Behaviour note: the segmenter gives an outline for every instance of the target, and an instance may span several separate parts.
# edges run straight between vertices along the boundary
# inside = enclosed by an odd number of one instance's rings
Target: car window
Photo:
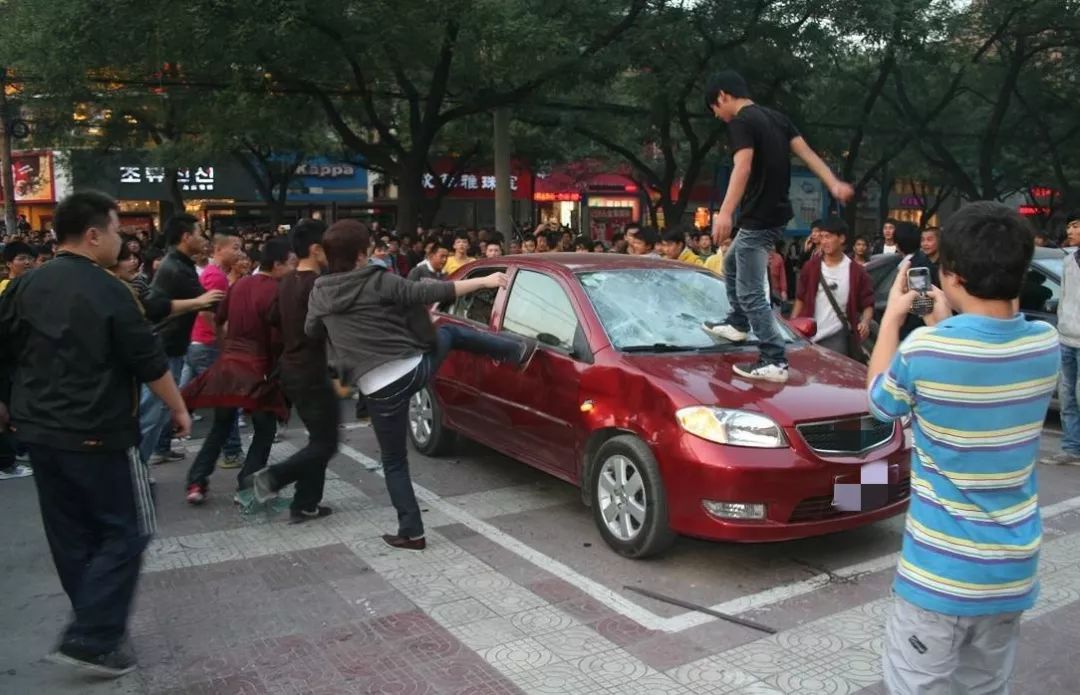
[[[439,307],[451,315],[479,323],[483,325],[489,325],[497,293],[497,289],[484,289],[459,297],[451,304]],[[466,274],[465,279],[469,279],[483,277],[496,272],[505,272],[505,268],[485,267]]]
[[[1057,302],[1060,297],[1061,287],[1057,279],[1037,266],[1032,266],[1025,278],[1020,295],[1020,307],[1022,311],[1031,311],[1052,313],[1056,310]]]
[[[568,297],[562,287],[551,277],[537,272],[521,270],[516,275],[511,289],[503,323],[503,329],[528,337],[536,338],[540,343],[568,350],[572,349],[578,326],[578,319]]]

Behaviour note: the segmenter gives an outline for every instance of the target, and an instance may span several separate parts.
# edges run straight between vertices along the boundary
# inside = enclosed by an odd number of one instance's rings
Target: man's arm
[[[724,200],[713,221],[713,241],[718,247],[731,236],[733,225],[733,219],[734,213],[743,197],[751,171],[754,152],[753,147],[743,147],[735,152],[733,157],[734,163]]]
[[[793,138],[790,143],[791,149],[826,186],[834,198],[846,202],[854,196],[854,190],[851,185],[839,180],[824,161],[812,150],[803,137],[800,135]]]
[[[797,318],[801,317],[805,306],[802,300],[806,283],[807,268],[805,265],[800,271],[797,277],[796,285],[795,298],[791,314],[791,318]]]

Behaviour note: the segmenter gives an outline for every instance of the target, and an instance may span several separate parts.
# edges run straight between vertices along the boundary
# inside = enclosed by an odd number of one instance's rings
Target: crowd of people
[[[52,658],[116,677],[136,668],[125,635],[143,552],[155,530],[153,466],[187,458],[174,444],[190,434],[194,409],[212,414],[211,426],[186,475],[184,497],[193,507],[205,504],[216,468],[239,468],[233,501],[247,509],[269,503],[294,482],[288,521],[303,524],[333,513],[322,500],[327,466],[337,449],[341,397],[356,390],[370,418],[399,526],[382,540],[396,550],[423,550],[427,541],[409,473],[406,439],[409,398],[431,380],[452,349],[481,353],[525,370],[538,349],[536,341],[452,325],[434,326],[426,307],[486,288],[507,287],[503,272],[450,282],[445,277],[479,257],[503,254],[505,240],[487,230],[391,232],[353,220],[301,220],[285,236],[222,230],[207,236],[196,218],[180,214],[166,221],[158,249],[148,235],[121,236],[117,202],[102,194],[85,190],[68,196],[55,208],[53,239],[9,239],[2,250],[6,274],[0,289],[0,464],[9,475],[29,475],[17,447],[29,456],[49,547],[74,613]],[[827,168],[784,115],[754,103],[741,76],[725,71],[710,84],[705,103],[728,127],[735,159],[731,179],[711,231],[630,225],[607,246],[546,223],[508,244],[509,253],[606,252],[658,257],[702,267],[724,277],[729,314],[718,322],[702,317],[702,328],[719,341],[739,344],[756,335],[758,355],[733,367],[736,378],[783,384],[788,378],[787,345],[774,308],[790,301],[793,318],[814,318],[818,345],[867,360],[868,409],[880,420],[897,420],[912,428],[911,495],[883,658],[886,686],[891,693],[947,692],[957,683],[978,692],[1003,692],[1013,667],[1021,612],[1035,605],[1040,527],[1035,472],[1042,426],[1063,358],[1063,454],[1048,463],[1080,465],[1080,416],[1076,399],[1080,320],[1080,255],[1065,260],[1059,331],[1017,313],[1036,239],[1018,213],[991,202],[966,205],[939,231],[889,219],[875,243],[850,235],[845,221],[833,215],[815,223],[806,242],[784,244],[792,154],[803,160],[839,201],[854,193]],[[875,306],[865,263],[869,252],[902,255],[870,356],[864,354]],[[308,442],[284,462],[268,465],[276,428],[293,410],[306,427]],[[239,433],[241,412],[249,414],[253,433],[245,453]],[[921,293],[908,283],[911,269],[924,269],[928,283]],[[1080,243],[1080,215],[1069,219],[1068,241]]]

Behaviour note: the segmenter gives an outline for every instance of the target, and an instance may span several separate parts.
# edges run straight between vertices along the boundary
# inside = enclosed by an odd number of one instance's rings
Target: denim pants
[[[762,359],[772,363],[786,363],[784,339],[771,308],[768,283],[768,255],[783,234],[782,228],[760,230],[740,229],[723,260],[727,295],[731,310],[724,322],[740,331],[752,330],[758,341]]]
[[[114,650],[122,643],[136,590],[142,556],[156,527],[148,470],[133,448],[126,451],[80,452],[62,450],[39,444],[28,444],[45,533],[60,582],[72,605],[73,615],[62,636],[62,646],[90,654],[102,654]]]
[[[171,443],[170,416],[167,406],[144,385],[142,388],[139,408],[140,432],[139,454],[143,463],[148,464],[152,455],[158,448],[159,440],[166,436],[170,437]],[[179,384],[184,362],[184,357],[168,357],[169,369],[175,381]]]
[[[1078,364],[1080,364],[1080,349],[1061,345],[1061,378],[1059,389],[1060,410],[1063,434],[1062,445],[1062,450],[1066,453],[1080,456],[1080,405],[1078,405],[1078,376]]]
[[[179,386],[182,388],[209,369],[217,359],[220,351],[216,347],[193,342],[189,347],[186,355]],[[243,455],[243,451],[238,426],[240,416],[238,412],[234,423],[229,433],[222,450],[225,456],[238,459]]]
[[[205,489],[208,485],[209,477],[214,471],[230,428],[235,422],[238,412],[238,408],[215,408],[213,424],[188,473],[187,484],[199,484]],[[248,487],[247,477],[266,466],[270,454],[277,425],[276,417],[272,412],[256,411],[251,414],[254,433],[248,449],[244,464],[237,476],[239,490]]]
[[[276,491],[295,481],[296,486],[291,509],[297,511],[314,511],[322,499],[327,465],[338,449],[340,413],[339,400],[329,379],[314,382],[304,375],[294,376],[287,370],[283,370],[281,380],[286,394],[309,433],[309,440],[306,446],[282,462],[269,467],[271,486]]]
[[[451,350],[456,349],[487,355],[503,361],[517,361],[524,345],[519,339],[493,335],[458,325],[443,325],[436,330],[436,343],[432,351],[424,354],[419,365],[410,373],[387,386],[365,397],[372,424],[380,449],[387,489],[398,516],[398,537],[415,539],[424,536],[424,528],[420,510],[413,491],[407,455],[408,410],[411,397],[429,383]]]

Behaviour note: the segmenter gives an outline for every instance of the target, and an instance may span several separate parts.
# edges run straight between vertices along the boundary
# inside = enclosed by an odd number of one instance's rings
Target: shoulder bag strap
[[[853,334],[853,331],[845,311],[842,311],[835,297],[829,287],[825,279],[823,270],[824,266],[824,262],[822,260],[822,268],[819,274],[819,283],[824,291],[829,302],[834,311],[837,315],[843,327],[849,334]]]

